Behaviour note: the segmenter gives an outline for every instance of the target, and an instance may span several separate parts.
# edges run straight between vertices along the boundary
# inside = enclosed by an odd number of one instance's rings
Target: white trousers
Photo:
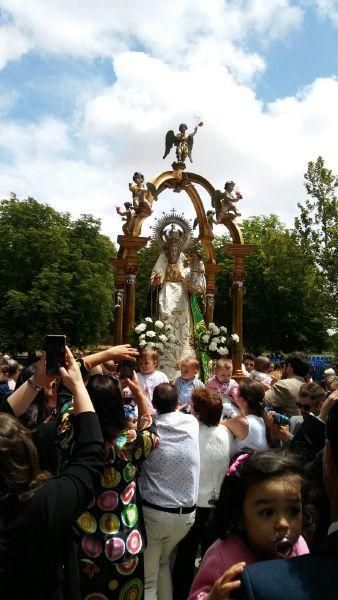
[[[195,517],[195,511],[187,514],[179,514],[156,510],[143,505],[143,511],[147,536],[147,547],[144,553],[145,591],[145,600],[172,600],[172,585],[169,565],[171,553],[180,540],[184,538],[194,523]]]

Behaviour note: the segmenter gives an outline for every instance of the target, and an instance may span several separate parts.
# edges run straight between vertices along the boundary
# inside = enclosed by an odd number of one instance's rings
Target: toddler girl
[[[308,547],[301,534],[302,527],[306,514],[306,496],[308,485],[302,474],[301,466],[294,457],[278,452],[270,451],[250,455],[242,454],[232,463],[225,476],[216,506],[214,515],[216,530],[219,538],[208,550],[204,557],[199,571],[192,585],[189,600],[213,600],[218,597],[217,592],[220,586],[219,578],[232,566],[242,562],[249,564],[262,560],[293,557],[308,553]],[[229,582],[229,590],[234,589],[240,585],[238,581]],[[236,577],[239,573],[242,567],[234,571]]]
[[[223,404],[223,410],[222,417],[230,418],[239,414],[239,410],[236,401],[238,390],[238,383],[232,378],[233,368],[232,361],[229,359],[218,359],[215,364],[214,375],[207,383],[206,387],[211,389],[219,395]]]

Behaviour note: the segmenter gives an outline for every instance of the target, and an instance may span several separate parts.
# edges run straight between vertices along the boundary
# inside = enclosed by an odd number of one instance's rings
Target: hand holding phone
[[[44,348],[46,355],[46,373],[49,375],[59,375],[60,367],[65,367],[65,357],[66,335],[47,335],[45,339]]]
[[[285,425],[289,425],[290,421],[288,417],[284,415],[277,412],[274,412],[273,415],[273,419],[275,423],[285,426]]]
[[[125,378],[133,379],[135,367],[136,363],[132,361],[124,360],[119,362],[119,378],[122,379],[127,379]]]

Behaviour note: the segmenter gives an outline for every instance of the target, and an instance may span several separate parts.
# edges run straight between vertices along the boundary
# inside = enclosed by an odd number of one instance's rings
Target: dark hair
[[[304,383],[300,388],[299,393],[299,397],[309,397],[312,402],[317,402],[317,403],[321,402],[325,400],[325,390],[319,385],[315,383]]]
[[[328,414],[326,425],[326,437],[330,444],[332,451],[334,463],[337,471],[338,471],[338,400],[333,405]]]
[[[295,351],[286,357],[285,364],[290,364],[293,370],[294,375],[304,377],[308,373],[310,369],[310,365],[305,354],[301,352]]]
[[[153,394],[152,404],[159,414],[162,414],[172,412],[176,410],[178,402],[178,391],[176,387],[168,383],[158,384],[154,389]]]
[[[19,366],[19,363],[13,359],[9,359],[8,362],[8,373],[9,377],[10,377],[15,374],[18,370]]]
[[[202,387],[193,389],[191,397],[194,413],[198,416],[198,420],[209,427],[218,425],[222,414],[223,406],[221,398],[211,390],[207,388],[200,388]]]
[[[99,374],[95,374],[90,376],[88,381],[87,390],[91,399],[99,420],[103,436],[106,442],[125,428],[126,423],[123,398],[116,378],[111,375]]]
[[[264,417],[264,396],[265,394],[263,386],[258,382],[249,378],[245,378],[240,382],[238,390],[238,395],[245,399],[248,405],[249,413],[260,417]]]
[[[26,492],[40,484],[42,480],[46,479],[50,474],[40,470],[38,455],[36,447],[31,436],[31,432],[27,429],[14,417],[4,413],[0,413],[0,506],[9,497],[13,496],[19,499],[27,499]]]
[[[303,514],[304,525],[309,527],[313,520],[312,510],[309,502],[310,486],[304,474],[303,468],[296,457],[280,450],[276,451],[271,450],[251,454],[248,459],[242,462],[231,475],[225,477],[222,484],[219,497],[216,503],[213,518],[215,527],[219,538],[224,539],[231,534],[240,531],[243,503],[252,486],[267,480],[292,475],[300,476],[301,483]]]
[[[0,373],[1,373],[8,376],[9,372],[9,367],[7,362],[2,362],[4,363],[0,364]]]
[[[243,358],[243,362],[248,359],[248,360],[255,361],[255,357],[256,358],[254,354],[250,353],[246,354],[244,354]]]
[[[135,172],[133,176],[133,180],[135,183],[137,178],[142,178],[144,181],[144,178],[143,174],[139,172]]]

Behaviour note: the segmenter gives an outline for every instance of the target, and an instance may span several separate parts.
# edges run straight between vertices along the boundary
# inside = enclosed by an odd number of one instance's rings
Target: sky
[[[185,121],[191,130],[199,120],[204,123],[195,136],[192,165],[187,168],[204,176],[219,190],[229,178],[236,182],[243,196],[239,209],[243,217],[275,213],[290,227],[298,213],[297,204],[305,199],[304,177],[308,162],[322,155],[327,167],[338,173],[338,0],[172,0],[166,3],[154,0],[45,0],[0,0],[0,198],[8,198],[13,191],[20,198],[31,196],[61,211],[69,211],[75,217],[89,212],[102,220],[102,231],[114,241],[121,230],[121,219],[114,208],[130,200],[129,184],[135,171],[141,171],[147,181],[170,169],[174,151],[163,161],[165,132]],[[153,213],[142,233],[147,236],[154,218],[174,208],[193,219],[193,210],[187,195],[165,191],[160,196]],[[204,196],[206,210],[210,208],[210,200]],[[222,233],[222,226],[217,226],[217,233]]]

